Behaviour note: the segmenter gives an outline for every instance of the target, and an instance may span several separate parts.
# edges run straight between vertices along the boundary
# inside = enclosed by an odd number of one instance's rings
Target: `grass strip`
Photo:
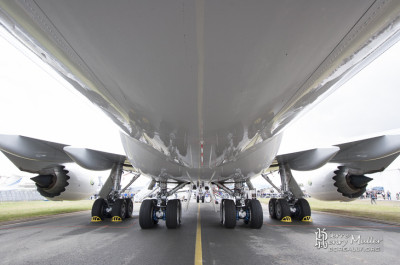
[[[5,221],[19,220],[34,217],[47,216],[56,214],[67,213],[85,210],[90,210],[94,201],[88,200],[84,200],[80,201],[33,201],[11,202],[0,202],[0,222]]]
[[[390,222],[399,223],[400,225],[400,201],[379,200],[375,206],[375,204],[371,205],[370,200],[366,199],[363,200],[359,199],[349,202],[325,201],[320,201],[309,197],[308,201],[312,210],[324,212],[335,213],[348,216],[368,218]],[[260,199],[261,202],[268,204],[269,199]]]

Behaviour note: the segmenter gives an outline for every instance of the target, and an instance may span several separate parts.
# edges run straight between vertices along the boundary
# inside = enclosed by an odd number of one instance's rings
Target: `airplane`
[[[38,174],[34,180],[39,191],[53,199],[73,194],[91,170],[111,170],[92,208],[92,221],[100,221],[108,217],[117,222],[130,217],[133,209],[132,199],[122,198],[121,176],[125,170],[133,172],[130,185],[142,175],[151,177],[150,190],[154,191],[153,197],[142,202],[139,212],[139,223],[142,229],[152,228],[162,219],[168,228],[178,228],[181,222],[182,203],[171,196],[187,185],[197,193],[198,202],[213,184],[228,194],[220,203],[220,220],[225,228],[234,228],[240,219],[252,228],[259,229],[263,224],[263,214],[260,202],[244,190],[255,190],[250,180],[260,174],[269,182],[268,172],[279,171],[281,179],[280,197],[269,201],[270,217],[289,222],[292,217],[303,221],[311,221],[311,208],[292,175],[291,170],[317,171],[319,175],[313,186],[323,199],[348,200],[355,199],[365,191],[369,179],[365,174],[383,171],[400,153],[400,135],[384,135],[329,147],[277,155],[285,128],[302,114],[317,104],[399,40],[400,2],[379,0],[361,1],[205,1],[73,1],[55,2],[40,0],[10,1],[0,0],[0,23],[6,31],[54,69],[76,89],[108,115],[120,128],[125,155],[74,147],[19,135],[0,135],[0,149],[20,170]]]

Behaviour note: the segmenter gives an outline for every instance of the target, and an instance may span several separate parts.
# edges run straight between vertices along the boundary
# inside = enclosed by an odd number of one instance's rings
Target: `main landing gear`
[[[235,182],[235,186],[234,191],[229,190],[223,183],[214,183],[228,193],[228,194],[235,199],[222,199],[220,206],[220,212],[221,224],[227,228],[235,228],[237,221],[242,219],[245,224],[249,224],[251,228],[258,229],[262,227],[263,223],[263,213],[262,208],[260,203],[257,199],[249,198],[248,193],[245,192],[244,185],[244,181],[239,182]]]
[[[175,193],[179,189],[188,184],[187,182],[178,183],[176,187],[169,191],[167,191],[167,181],[160,181],[159,184],[160,191],[157,194],[155,199],[147,199],[142,202],[139,213],[139,224],[142,229],[148,229],[153,227],[161,220],[165,220],[167,228],[172,229],[177,228],[181,224],[182,208],[181,201],[178,199],[168,199],[168,197]]]
[[[115,163],[111,171],[110,176],[107,180],[100,192],[99,197],[94,203],[92,207],[92,222],[99,222],[107,218],[112,218],[112,222],[120,222],[125,219],[131,217],[133,212],[133,202],[131,198],[122,198],[122,195],[127,188],[136,180],[139,178],[140,174],[134,174],[129,184],[125,187],[121,189],[121,178],[123,170],[123,164]]]
[[[292,222],[292,218],[298,220],[305,222],[312,222],[311,215],[311,211],[310,206],[307,200],[303,198],[304,195],[294,178],[293,177],[289,165],[283,163],[279,163],[279,171],[281,178],[282,185],[281,189],[277,188],[271,181],[267,175],[262,175],[280,194],[280,198],[271,198],[269,202],[269,214],[272,219],[276,219],[285,222]]]

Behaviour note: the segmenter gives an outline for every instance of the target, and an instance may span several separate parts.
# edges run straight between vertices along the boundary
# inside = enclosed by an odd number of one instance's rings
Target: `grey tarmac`
[[[321,213],[313,213],[313,223],[296,222],[286,223],[269,219],[267,206],[263,204],[264,210],[264,226],[260,229],[251,229],[240,220],[235,229],[224,229],[219,222],[219,213],[214,212],[213,206],[209,203],[200,204],[201,246],[196,245],[198,204],[190,202],[188,211],[183,211],[182,225],[177,229],[167,229],[163,220],[153,229],[143,230],[139,227],[138,216],[139,204],[135,204],[134,217],[121,223],[112,223],[109,219],[99,223],[90,223],[90,211],[0,226],[0,264],[191,264],[195,263],[195,249],[202,249],[202,264],[209,264],[378,264],[398,264],[398,243],[400,239],[400,226],[391,225]]]

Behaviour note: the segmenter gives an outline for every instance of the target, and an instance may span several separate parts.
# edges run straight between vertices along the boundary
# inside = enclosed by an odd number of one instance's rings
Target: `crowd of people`
[[[376,201],[379,195],[385,200],[392,200],[391,193],[389,190],[385,192],[386,191],[380,191],[373,190],[369,191],[365,191],[367,192],[361,197],[364,198],[370,198],[371,200],[371,204],[376,204]],[[395,193],[396,200],[400,200],[400,192],[396,192],[398,193]]]

